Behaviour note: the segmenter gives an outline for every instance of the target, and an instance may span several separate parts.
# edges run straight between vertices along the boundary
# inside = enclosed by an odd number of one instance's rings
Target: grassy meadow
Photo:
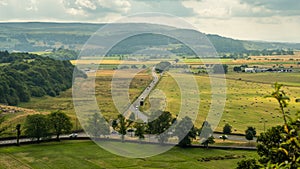
[[[237,73],[232,71],[233,66],[240,65],[240,63],[247,63],[251,66],[256,65],[257,58],[251,56],[251,60],[242,60],[237,60],[223,59],[222,62],[229,65],[229,71],[226,75],[226,104],[224,112],[213,112],[218,115],[222,115],[221,121],[215,131],[222,131],[223,126],[227,123],[233,126],[233,133],[243,133],[248,126],[254,126],[260,134],[264,129],[264,124],[261,122],[267,120],[265,124],[266,128],[273,126],[277,124],[282,124],[281,114],[277,110],[278,106],[275,100],[270,98],[263,98],[272,91],[271,85],[276,82],[282,83],[288,85],[283,88],[291,99],[287,111],[294,113],[300,109],[299,103],[295,103],[295,99],[300,97],[300,72],[288,73]],[[74,125],[76,117],[72,101],[72,90],[67,90],[57,97],[51,97],[47,96],[42,98],[33,98],[29,103],[21,103],[20,107],[31,109],[41,112],[48,112],[56,110],[63,110],[72,118]],[[118,113],[111,97],[111,81],[115,71],[111,68],[98,70],[96,74],[96,96],[100,110],[107,119],[115,118]],[[180,109],[181,94],[175,80],[166,72],[162,77],[156,88],[162,91],[167,99],[166,110],[174,114],[178,114]],[[201,101],[199,108],[198,116],[195,125],[199,128],[205,119],[211,104],[211,95],[210,78],[204,74],[194,76],[198,84],[199,94]],[[148,70],[138,73],[132,81],[129,90],[129,97],[132,102],[147,86],[151,82],[152,78],[150,70]],[[112,65],[120,63],[120,60],[104,60],[105,65]],[[87,60],[77,64],[91,64],[97,61],[92,60]],[[146,100],[143,110],[149,109],[150,103]],[[265,66],[272,66],[273,64],[262,60]],[[123,69],[123,74],[130,73],[131,69]],[[188,62],[200,64],[192,59],[187,59]],[[286,60],[289,61],[291,57],[285,56]],[[128,64],[134,64],[133,61],[128,61]],[[298,53],[295,59],[300,56]],[[139,62],[136,65],[144,64]],[[292,65],[297,69],[297,65]]]
[[[208,149],[196,148],[184,149],[177,147],[172,148],[170,151],[164,153],[153,157],[132,159],[118,156],[104,150],[91,141],[64,141],[60,142],[44,143],[37,145],[24,145],[20,147],[4,147],[0,148],[0,169],[13,168],[25,169],[30,168],[42,168],[46,169],[51,168],[79,168],[83,169],[98,168],[105,168],[109,169],[122,168],[171,168],[186,169],[190,168],[192,169],[196,168],[203,169],[221,169],[234,168],[237,166],[237,162],[244,158],[252,158],[257,156],[255,151],[235,150],[226,150]],[[239,156],[242,158],[232,159],[225,159],[205,161],[202,158],[219,157],[225,157],[225,155]],[[134,144],[132,143],[123,143],[126,144]]]

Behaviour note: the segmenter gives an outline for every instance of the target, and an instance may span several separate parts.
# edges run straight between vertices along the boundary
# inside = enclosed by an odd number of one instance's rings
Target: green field
[[[15,168],[21,169],[34,168],[41,168],[45,169],[50,168],[65,168],[63,169],[74,168],[86,169],[95,168],[105,168],[109,169],[122,168],[168,168],[189,169],[187,168],[196,169],[222,169],[235,168],[237,162],[243,158],[235,159],[229,159],[205,161],[198,161],[205,157],[225,157],[225,155],[229,155],[244,156],[248,158],[257,156],[255,151],[204,149],[196,148],[184,149],[176,147],[167,152],[157,156],[146,158],[142,158],[134,159],[117,156],[98,147],[97,145],[90,141],[63,141],[61,142],[45,143],[37,145],[27,145],[19,147],[10,147],[0,148],[0,169]],[[132,144],[129,146],[134,146],[133,143],[123,143],[126,144]]]
[[[299,78],[294,78],[300,75],[298,74],[277,74],[276,78],[267,73],[257,74],[257,79],[255,74],[239,74],[235,73],[226,75],[227,79],[226,80],[226,105],[220,122],[216,130],[217,131],[222,131],[223,126],[227,123],[232,125],[234,133],[244,133],[248,126],[254,126],[259,133],[264,131],[264,124],[260,122],[263,119],[269,120],[266,124],[266,128],[283,123],[282,116],[277,110],[278,104],[275,99],[267,98],[263,98],[273,90],[271,86],[278,79],[284,79],[285,83],[299,83],[300,85]],[[157,87],[158,89],[162,90],[167,97],[167,110],[175,114],[178,114],[180,107],[180,91],[176,83],[170,75],[164,75]],[[195,124],[197,127],[201,127],[202,123],[205,119],[210,107],[211,97],[210,78],[207,76],[194,76],[198,83],[199,91],[199,96],[201,100],[197,119]],[[283,89],[291,99],[287,112],[296,113],[299,109],[299,103],[295,103],[295,98],[300,97],[300,87],[284,87]],[[254,82],[244,81],[243,79],[248,79]],[[238,80],[241,76],[242,80]]]
[[[277,111],[278,106],[275,100],[270,98],[263,98],[272,91],[271,85],[277,81],[287,85],[292,85],[283,88],[291,99],[287,111],[294,113],[300,109],[299,103],[295,103],[295,99],[300,97],[300,73],[241,73],[229,72],[226,76],[226,91],[227,97],[224,112],[215,112],[223,115],[219,125],[215,131],[221,131],[226,122],[233,126],[233,133],[243,133],[248,126],[254,126],[260,134],[264,129],[264,125],[261,121],[267,119],[266,128],[282,123],[281,114]],[[75,123],[75,115],[71,95],[71,90],[68,90],[57,97],[52,97],[34,98],[30,103],[22,103],[20,107],[28,108],[44,112],[54,111],[60,109],[66,112],[70,115]],[[115,118],[118,113],[113,103],[110,92],[110,84],[114,70],[102,70],[97,73],[96,82],[96,96],[100,110],[107,119]],[[180,109],[180,102],[181,94],[177,85],[173,78],[166,73],[162,78],[157,86],[167,97],[167,110],[174,114],[178,114]],[[205,119],[211,104],[211,95],[210,80],[208,76],[204,75],[195,75],[195,78],[198,83],[199,93],[201,101],[195,126],[200,127]],[[129,97],[133,100],[147,85],[152,80],[149,72],[143,72],[132,81]],[[149,108],[149,102],[146,102],[145,109]]]

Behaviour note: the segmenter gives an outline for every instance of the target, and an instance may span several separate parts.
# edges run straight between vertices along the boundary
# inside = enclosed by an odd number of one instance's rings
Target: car
[[[77,133],[73,133],[69,135],[69,138],[77,138],[78,134]]]
[[[111,134],[114,135],[118,135],[120,134],[116,131],[112,131]]]
[[[221,139],[228,139],[228,136],[226,135],[222,135],[218,137]]]

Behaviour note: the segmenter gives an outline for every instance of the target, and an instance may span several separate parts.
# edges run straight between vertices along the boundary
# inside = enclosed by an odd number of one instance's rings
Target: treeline
[[[56,60],[46,57],[39,57],[41,56],[25,53],[10,53],[6,52],[0,52],[0,103],[11,105],[16,105],[22,102],[28,102],[31,97],[41,97],[46,95],[53,96],[53,97],[59,95],[61,91],[64,91],[72,87],[72,82],[74,66],[68,61],[62,61]],[[75,68],[76,74],[77,76],[86,77],[84,73]]]
[[[75,51],[67,49],[61,48],[57,49],[52,49],[54,50],[50,53],[48,53],[41,55],[44,56],[48,57],[58,60],[76,60],[78,56],[78,53]]]

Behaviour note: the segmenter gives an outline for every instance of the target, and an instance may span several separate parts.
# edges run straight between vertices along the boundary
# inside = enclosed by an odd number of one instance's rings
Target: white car
[[[223,136],[224,136],[225,139],[228,139],[228,136],[227,135],[222,135],[218,137],[221,139],[223,139]]]
[[[77,138],[78,134],[77,133],[73,133],[69,135],[69,138]]]

